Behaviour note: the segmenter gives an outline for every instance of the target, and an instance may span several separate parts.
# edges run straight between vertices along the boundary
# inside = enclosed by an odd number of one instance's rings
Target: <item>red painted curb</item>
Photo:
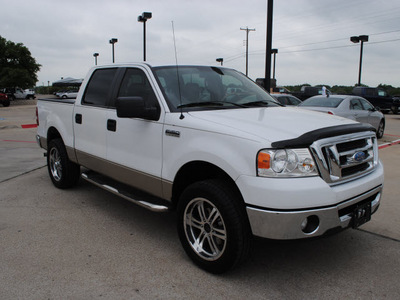
[[[21,125],[21,127],[25,129],[28,128],[36,128],[37,126],[37,124],[24,124],[26,125]]]

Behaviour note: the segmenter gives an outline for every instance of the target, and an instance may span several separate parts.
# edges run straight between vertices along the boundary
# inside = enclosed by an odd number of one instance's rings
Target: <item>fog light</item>
[[[320,224],[319,218],[315,215],[311,215],[313,216],[307,216],[309,217],[305,218],[301,224],[301,230],[306,234],[311,234],[315,232],[319,227],[319,222]]]

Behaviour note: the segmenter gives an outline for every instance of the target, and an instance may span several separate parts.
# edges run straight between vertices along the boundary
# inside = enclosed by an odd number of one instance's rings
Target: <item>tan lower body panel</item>
[[[77,164],[99,173],[107,176],[118,181],[166,200],[171,202],[172,190],[172,183],[168,181],[165,181],[160,178],[132,169],[126,167],[86,153],[77,150],[73,152],[77,156],[68,154],[70,158],[75,156]]]

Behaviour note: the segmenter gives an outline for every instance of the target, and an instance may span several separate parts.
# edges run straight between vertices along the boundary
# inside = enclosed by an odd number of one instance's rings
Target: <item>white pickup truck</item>
[[[46,150],[49,175],[56,188],[67,188],[77,184],[80,177],[153,211],[177,210],[178,233],[183,247],[190,258],[198,265],[209,272],[220,273],[227,271],[248,256],[252,236],[283,240],[317,237],[351,227],[356,228],[369,220],[380,204],[383,185],[383,167],[379,159],[376,134],[371,126],[331,115],[281,106],[265,91],[241,73],[228,68],[204,66],[151,66],[147,64],[126,64],[96,67],[90,70],[81,87],[76,100],[39,100],[37,104],[38,126],[37,143]]]

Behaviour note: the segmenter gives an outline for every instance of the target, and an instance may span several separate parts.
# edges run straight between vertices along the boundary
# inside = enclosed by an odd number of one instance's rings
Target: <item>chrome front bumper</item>
[[[358,204],[371,202],[371,215],[378,209],[380,203],[382,192],[382,185],[381,185],[363,194],[333,206],[313,209],[291,211],[285,210],[286,211],[267,210],[259,208],[247,207],[247,212],[253,234],[260,237],[280,240],[308,238],[320,236],[326,233],[330,230],[337,229],[343,229],[352,225],[353,213]],[[308,217],[309,222],[315,224],[310,228],[305,228],[305,221]]]

